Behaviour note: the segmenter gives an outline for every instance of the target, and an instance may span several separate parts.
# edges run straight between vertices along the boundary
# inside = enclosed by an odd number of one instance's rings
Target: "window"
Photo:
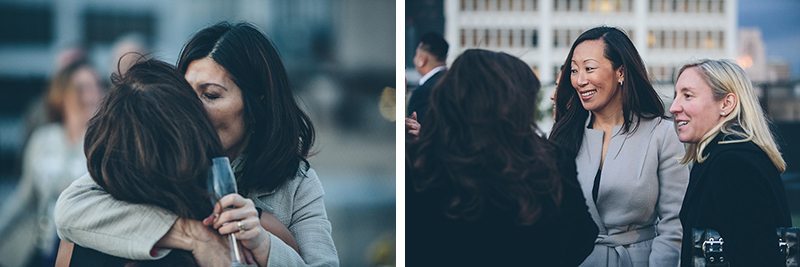
[[[54,17],[53,10],[47,6],[18,6],[0,5],[0,43],[13,44],[19,44],[23,43],[30,44],[49,44],[53,41],[54,31],[53,24]]]
[[[707,49],[711,49],[715,48],[714,32],[710,31],[708,31],[705,33],[704,44],[704,48]]]
[[[559,43],[559,30],[554,30],[553,36],[554,44],[553,44],[556,48],[560,47]]]
[[[654,48],[656,44],[656,37],[654,31],[650,30],[648,33],[648,38],[647,40],[648,48]]]
[[[83,18],[85,39],[90,44],[112,44],[119,36],[130,33],[137,33],[143,35],[148,45],[155,33],[156,28],[155,17],[152,13],[130,13],[123,11],[95,10],[88,10],[83,14]]]

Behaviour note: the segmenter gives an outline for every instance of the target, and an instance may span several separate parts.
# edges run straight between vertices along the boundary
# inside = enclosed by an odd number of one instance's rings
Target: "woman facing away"
[[[52,80],[46,95],[46,107],[49,117],[49,123],[35,129],[23,155],[22,177],[14,195],[9,196],[3,206],[0,219],[0,253],[2,263],[11,266],[22,266],[34,255],[34,261],[44,265],[53,265],[58,242],[53,216],[55,204],[60,193],[72,182],[86,172],[86,162],[82,152],[83,138],[89,119],[94,112],[104,92],[94,68],[85,60],[77,60],[58,71]]]
[[[550,139],[576,157],[578,180],[590,212],[600,231],[594,249],[582,266],[678,266],[682,233],[678,217],[690,170],[676,160],[685,152],[669,120],[665,119],[664,106],[649,80],[642,60],[630,39],[621,30],[610,27],[596,27],[581,34],[572,45],[560,76],[555,97],[556,117]]]
[[[283,265],[338,266],[338,259],[324,205],[322,187],[316,173],[307,163],[306,158],[313,142],[314,132],[310,119],[297,105],[288,83],[288,77],[276,49],[263,33],[246,23],[235,24],[221,23],[202,30],[194,35],[184,48],[179,59],[178,68],[199,97],[222,144],[224,154],[231,158],[240,193],[220,200],[221,206],[233,206],[230,210],[214,212],[215,216],[202,222],[213,226],[221,235],[242,231],[249,233],[239,240],[250,250],[266,242],[270,245],[269,263]],[[103,190],[93,190],[97,185],[85,176],[71,185],[61,196],[57,205],[56,220],[60,236],[83,246],[116,256],[131,259],[155,259],[163,257],[171,249],[191,250],[184,241],[196,238],[178,229],[198,222],[154,206],[137,205],[116,199]],[[140,221],[140,218],[152,218],[131,229],[120,229],[108,221]],[[266,240],[262,240],[261,227],[271,233]],[[292,245],[296,239],[296,250]]]
[[[785,258],[780,258],[776,228],[792,226],[791,219],[787,206],[787,200],[780,173],[785,171],[786,165],[771,134],[768,123],[751,83],[743,69],[734,63],[726,60],[702,60],[682,66],[675,85],[675,99],[669,110],[674,114],[679,140],[687,144],[687,152],[680,162],[693,164],[688,189],[685,195],[680,217],[684,229],[681,262],[681,266],[693,266],[692,254],[693,250],[692,229],[711,229],[717,231],[724,240],[723,250],[725,260],[732,266],[785,266]]]
[[[553,144],[538,135],[532,106],[540,87],[538,79],[524,62],[507,54],[470,48],[457,58],[449,71],[432,91],[430,108],[419,138],[408,145],[406,190],[407,264],[413,266],[576,266],[590,253],[598,230],[591,219],[576,179],[574,160],[559,152]]]
[[[122,76],[112,76],[112,89],[88,127],[85,142],[85,151],[89,172],[87,176],[97,184],[90,190],[106,192],[118,200],[137,205],[151,205],[187,219],[200,220],[212,212],[212,196],[206,187],[211,159],[222,155],[223,149],[202,105],[189,85],[171,65],[155,60],[147,60],[135,64]],[[76,245],[70,261],[70,266],[175,265],[196,265],[194,258],[188,251],[176,251],[159,260],[138,262],[101,255]],[[199,223],[195,223],[192,229],[183,229],[206,237],[205,242],[191,245],[207,250],[194,249],[190,251],[202,259],[208,259],[212,256],[217,256],[216,262],[199,262],[208,265],[230,262],[224,238]],[[151,215],[136,221],[127,221],[123,215],[106,223],[122,231],[137,228],[159,218]],[[117,216],[126,209],[110,209],[106,214]],[[104,236],[105,242],[120,242],[117,238]]]

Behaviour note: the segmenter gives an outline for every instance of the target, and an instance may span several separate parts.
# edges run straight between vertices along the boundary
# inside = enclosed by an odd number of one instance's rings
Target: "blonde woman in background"
[[[4,266],[22,266],[35,255],[34,261],[51,267],[54,263],[58,241],[53,216],[55,203],[60,193],[73,181],[87,172],[85,158],[83,154],[83,139],[89,119],[95,111],[103,93],[98,76],[94,68],[86,60],[79,60],[66,66],[58,72],[52,81],[45,98],[49,123],[39,127],[34,131],[23,154],[22,176],[15,193],[7,198],[0,213],[0,252],[0,263]]]
[[[724,241],[724,256],[731,266],[785,266],[785,261],[780,258],[776,228],[791,226],[786,197],[780,174],[787,168],[769,129],[768,123],[751,83],[742,69],[734,63],[724,60],[703,60],[698,62],[685,65],[680,69],[675,88],[675,99],[669,110],[674,114],[680,141],[687,144],[687,152],[682,159],[682,164],[693,163],[689,185],[683,204],[680,216],[684,231],[682,249],[682,266],[692,266],[692,228],[717,230]]]

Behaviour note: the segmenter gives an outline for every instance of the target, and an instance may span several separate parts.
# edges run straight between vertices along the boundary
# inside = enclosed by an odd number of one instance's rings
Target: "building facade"
[[[469,48],[480,48],[505,52],[519,57],[529,64],[543,82],[548,83],[554,81],[560,67],[564,62],[573,41],[585,30],[601,25],[618,27],[627,32],[642,56],[653,80],[657,82],[671,82],[677,69],[688,61],[701,58],[725,58],[734,59],[736,55],[737,0],[445,0],[445,35],[451,46],[448,61],[452,62],[458,54]]]

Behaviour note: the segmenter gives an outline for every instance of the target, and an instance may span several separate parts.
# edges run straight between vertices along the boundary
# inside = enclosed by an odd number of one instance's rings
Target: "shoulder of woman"
[[[60,124],[54,123],[49,123],[38,127],[33,131],[31,135],[31,139],[52,138],[58,137],[64,134],[64,129]]]
[[[304,191],[309,189],[313,190],[317,188],[322,189],[321,183],[317,173],[314,169],[309,166],[307,168],[305,164],[301,164],[301,165],[297,172],[296,176],[291,179],[287,180],[286,184],[282,186],[277,190],[283,188],[293,191],[291,192]]]
[[[709,156],[704,164],[711,172],[715,178],[723,179],[750,180],[751,177],[760,181],[766,174],[762,165],[771,163],[762,151],[751,148],[748,143],[721,144],[714,151],[710,151]]]

